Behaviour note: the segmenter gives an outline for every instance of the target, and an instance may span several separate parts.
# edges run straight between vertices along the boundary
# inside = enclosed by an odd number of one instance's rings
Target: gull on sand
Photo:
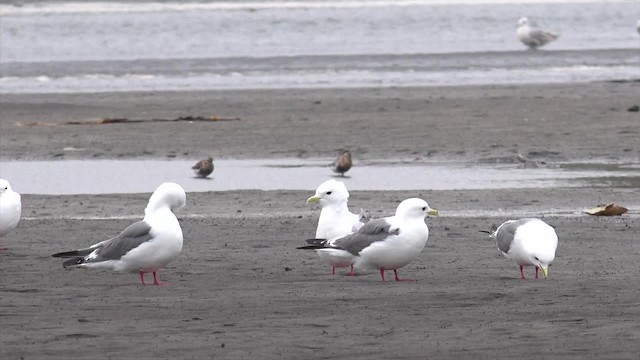
[[[509,220],[505,222],[498,227],[491,233],[491,237],[495,239],[498,250],[505,256],[513,260],[520,268],[521,279],[525,279],[524,272],[524,266],[535,266],[536,270],[535,277],[537,280],[539,270],[542,270],[544,278],[548,277],[549,266],[554,260],[558,242],[558,238],[554,228],[538,218],[524,218],[517,220]]]
[[[0,179],[0,237],[5,236],[17,226],[20,220],[21,214],[21,198],[20,194],[12,190],[10,183],[4,179]],[[0,247],[0,250],[7,250],[5,249]]]
[[[183,233],[174,211],[186,206],[186,195],[184,190],[180,185],[168,182],[160,185],[150,197],[143,220],[137,222],[129,226],[116,237],[95,244],[87,248],[54,254],[53,257],[70,258],[63,263],[64,267],[78,267],[101,268],[124,272],[139,273],[141,282],[145,286],[144,274],[149,272],[153,273],[154,285],[161,285],[156,273],[177,257],[180,253],[183,245]]]
[[[355,214],[350,211],[348,207],[349,192],[343,182],[331,179],[322,183],[316,190],[315,194],[307,199],[307,203],[320,203],[321,209],[314,241],[319,242],[327,242],[330,246],[334,240],[354,232],[361,228],[363,225],[364,216]],[[353,267],[353,255],[346,250],[333,248],[323,248],[316,251],[322,262],[332,266],[332,274],[335,275],[335,268],[351,267],[350,275],[355,275]]]
[[[437,210],[431,209],[426,201],[418,198],[411,198],[403,201],[398,205],[395,215],[380,219],[372,220],[365,224],[355,233],[327,242],[315,242],[299,248],[304,249],[341,249],[353,255],[353,263],[356,268],[363,268],[376,269],[380,271],[381,279],[385,282],[385,270],[394,270],[395,281],[412,281],[408,279],[400,279],[397,270],[417,259],[427,242],[429,235],[429,230],[425,222],[426,215],[438,215]]]

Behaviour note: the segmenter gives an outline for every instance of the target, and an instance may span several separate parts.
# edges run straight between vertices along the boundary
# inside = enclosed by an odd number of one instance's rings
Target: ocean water
[[[78,92],[363,87],[579,82],[639,79],[640,75],[640,36],[635,27],[640,14],[640,1],[506,1],[383,0],[360,1],[266,1],[203,1],[193,2],[159,1],[103,2],[25,1],[0,3],[0,94],[23,93],[71,93]],[[526,15],[534,24],[561,34],[560,38],[540,51],[529,51],[515,38],[516,21]]]

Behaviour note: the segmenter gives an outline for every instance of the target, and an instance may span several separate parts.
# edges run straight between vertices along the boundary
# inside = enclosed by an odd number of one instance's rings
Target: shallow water
[[[505,0],[462,1],[427,0],[373,1],[297,1],[265,0],[261,1],[203,1],[187,2],[165,1],[118,1],[56,2],[22,1],[18,4],[0,4],[0,93],[51,93],[288,88],[371,87],[584,82],[622,79],[627,80],[640,78],[638,47],[640,40],[635,27],[640,10],[640,2],[618,0],[593,1]],[[560,33],[560,39],[545,46],[544,51],[532,52],[517,40],[515,32],[517,19],[522,16],[544,28]]]
[[[187,192],[242,190],[313,190],[323,181],[334,178],[344,181],[350,190],[442,190],[536,188],[600,186],[629,188],[640,187],[640,164],[565,164],[548,167],[524,168],[519,164],[482,165],[471,163],[436,163],[420,161],[360,161],[343,178],[334,174],[329,166],[330,159],[252,159],[247,160],[215,160],[215,172],[207,179],[195,178],[190,168],[194,162],[183,160],[76,160],[54,161],[14,161],[0,162],[0,176],[9,180],[16,191],[25,194],[91,194],[152,192],[161,182],[172,181],[181,184]]]

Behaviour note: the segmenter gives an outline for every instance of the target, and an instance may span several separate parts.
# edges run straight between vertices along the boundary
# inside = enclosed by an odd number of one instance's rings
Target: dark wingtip
[[[82,264],[84,262],[84,258],[80,257],[76,258],[73,258],[63,262],[63,268],[65,268]]]
[[[311,239],[306,239],[305,241],[307,244],[320,245],[325,243],[326,241],[326,239],[317,238],[313,238]]]
[[[309,245],[305,246],[298,247],[295,249],[311,250],[324,249],[325,247],[321,245]]]
[[[68,257],[76,257],[80,256],[77,250],[72,250],[74,251],[70,251],[62,252],[51,255],[53,257],[65,258]]]

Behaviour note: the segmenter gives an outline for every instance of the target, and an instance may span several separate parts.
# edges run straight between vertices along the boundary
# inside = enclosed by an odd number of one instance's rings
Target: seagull
[[[385,282],[385,270],[394,270],[395,281],[416,281],[411,279],[400,279],[397,270],[402,267],[417,259],[427,242],[429,235],[429,231],[425,221],[426,215],[438,215],[438,211],[430,208],[427,202],[418,198],[411,198],[403,201],[399,204],[394,216],[373,220],[365,224],[355,233],[321,244],[314,243],[300,248],[305,249],[320,248],[341,249],[350,253],[354,259],[354,266],[360,268],[372,268],[380,270],[381,279]]]
[[[526,45],[531,49],[534,50],[558,38],[560,36],[557,34],[552,32],[531,28],[526,17],[523,17],[518,20],[517,35],[519,40]]]
[[[327,242],[330,246],[333,240],[352,233],[361,228],[364,223],[363,215],[358,215],[349,211],[348,204],[349,193],[344,183],[333,179],[321,183],[316,190],[315,194],[307,199],[307,203],[319,203],[322,208],[318,222],[314,242]],[[353,257],[347,250],[327,248],[317,249],[317,253],[323,263],[326,263],[332,266],[332,274],[335,275],[335,268],[351,267],[350,275],[355,275],[353,264]]]
[[[497,247],[500,252],[508,258],[513,259],[520,268],[521,279],[525,279],[524,272],[524,266],[536,266],[536,272],[535,278],[538,279],[538,273],[541,268],[544,278],[548,278],[548,267],[554,259],[558,243],[558,238],[554,228],[538,218],[525,218],[517,220],[509,220],[505,222],[498,227],[491,233],[491,237],[496,240]]]
[[[184,190],[179,184],[167,182],[160,185],[150,197],[143,220],[137,222],[129,226],[116,237],[95,244],[87,248],[54,254],[53,257],[72,258],[63,263],[64,267],[75,267],[104,268],[122,272],[138,272],[143,286],[145,285],[144,274],[149,272],[153,273],[154,285],[163,285],[157,279],[157,272],[180,254],[183,244],[183,234],[179,223],[173,211],[186,206],[186,195]]]
[[[349,151],[345,151],[340,155],[339,155],[335,162],[333,171],[340,174],[340,176],[344,177],[344,173],[345,173],[352,167],[352,163],[351,152]]]
[[[195,172],[197,177],[204,178],[208,177],[213,171],[214,169],[213,159],[210,156],[209,158],[202,160],[198,161],[192,168]]]
[[[21,198],[20,194],[12,190],[10,183],[4,179],[0,179],[0,238],[6,235],[18,225],[21,215]],[[6,248],[0,248],[0,252],[6,250]]]

